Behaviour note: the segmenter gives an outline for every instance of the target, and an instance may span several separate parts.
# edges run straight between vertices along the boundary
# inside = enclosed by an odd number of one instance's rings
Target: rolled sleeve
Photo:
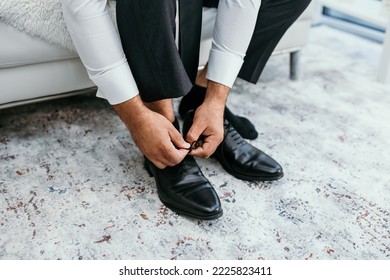
[[[89,75],[92,81],[98,86],[97,97],[104,98],[112,105],[120,104],[138,95],[138,89],[129,67],[129,66],[126,60],[121,64],[116,66],[109,70],[104,73],[96,75]]]
[[[64,18],[76,49],[87,71],[90,78],[98,88],[97,96],[108,100],[111,105],[122,103],[136,96],[139,92],[137,86],[126,59],[117,30],[106,6],[107,0],[62,0]]]
[[[261,2],[260,0],[220,0],[218,10],[215,27],[213,35],[213,43],[210,53],[207,73],[206,78],[212,81],[222,84],[231,88],[233,85],[243,64],[245,55],[254,31]]]
[[[215,49],[211,49],[210,54],[209,60],[208,62],[207,79],[222,84],[231,88],[233,85],[243,64],[243,59],[241,56],[226,52]]]

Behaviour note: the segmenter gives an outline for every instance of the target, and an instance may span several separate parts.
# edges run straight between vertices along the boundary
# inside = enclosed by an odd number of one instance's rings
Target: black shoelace
[[[229,136],[229,137],[233,139],[234,142],[238,145],[244,142],[244,140],[240,134],[234,128],[229,122],[225,121],[224,124],[226,131],[227,131],[225,137]]]

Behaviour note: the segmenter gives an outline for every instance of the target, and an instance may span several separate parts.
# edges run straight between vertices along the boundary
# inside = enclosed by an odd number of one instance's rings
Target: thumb
[[[176,148],[179,149],[188,149],[190,148],[190,144],[186,142],[180,133],[180,132],[175,129],[171,129],[173,130],[169,130],[169,134],[171,141]],[[185,150],[183,150],[187,152],[189,151]]]
[[[196,125],[192,125],[192,126],[188,132],[186,136],[186,139],[188,143],[193,143],[194,141],[198,141],[200,137],[204,131],[205,130],[201,127]]]
[[[180,158],[183,159],[187,156],[189,151],[186,149],[178,149],[177,152]]]

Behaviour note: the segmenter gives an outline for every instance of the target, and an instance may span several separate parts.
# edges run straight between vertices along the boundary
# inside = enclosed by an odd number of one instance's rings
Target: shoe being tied
[[[209,220],[216,219],[222,216],[223,212],[221,206],[219,198],[213,187],[201,171],[195,160],[192,156],[186,156],[184,160],[179,164],[175,166],[162,169],[157,168],[151,161],[145,158],[145,167],[149,174],[155,178],[159,197],[163,204],[175,212],[193,218],[205,220]]]
[[[243,138],[225,118],[224,123],[224,139],[221,144],[217,147],[216,151],[213,155],[221,164],[226,171],[235,177],[239,179],[251,181],[271,181],[280,179],[284,176],[283,169],[279,163],[270,156],[252,145]],[[184,121],[184,127],[187,133],[192,123],[194,111],[189,112]]]

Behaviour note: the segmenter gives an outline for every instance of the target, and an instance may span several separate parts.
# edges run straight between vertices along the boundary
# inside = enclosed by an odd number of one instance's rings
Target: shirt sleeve
[[[90,78],[98,88],[97,96],[108,100],[111,105],[122,103],[138,95],[138,89],[125,56],[117,30],[107,10],[107,0],[62,0],[64,19],[76,49],[87,71]]]
[[[233,85],[243,64],[245,55],[255,28],[257,18],[261,3],[261,0],[220,0],[219,4],[213,37],[213,41],[208,63],[207,79],[222,84],[231,88]]]

